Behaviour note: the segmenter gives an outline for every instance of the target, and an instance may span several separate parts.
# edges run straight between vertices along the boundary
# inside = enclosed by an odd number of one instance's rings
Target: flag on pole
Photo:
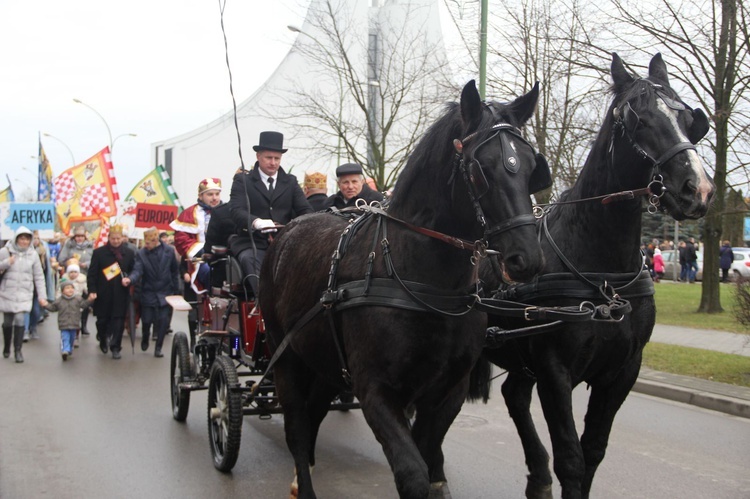
[[[38,160],[39,164],[38,183],[38,201],[55,202],[55,197],[52,168],[41,143],[41,135],[39,138],[39,149]]]
[[[0,191],[0,202],[11,202],[15,201],[14,194],[12,189],[12,185],[9,177],[6,173],[6,177],[8,181],[8,187]]]
[[[105,147],[95,155],[80,164],[61,173],[54,181],[54,188],[56,195],[56,209],[61,228],[67,234],[70,230],[71,225],[78,222],[98,220],[113,216],[117,213],[117,203],[119,196],[113,167],[111,161],[109,147]]]
[[[158,165],[155,169],[150,172],[140,180],[125,198],[125,201],[129,204],[146,203],[150,204],[175,205],[182,209],[181,203],[173,189],[169,175],[162,165]]]

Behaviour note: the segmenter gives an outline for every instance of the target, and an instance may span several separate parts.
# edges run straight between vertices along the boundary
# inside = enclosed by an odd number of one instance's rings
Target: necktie
[[[273,183],[274,183],[274,179],[271,177],[269,177],[268,180],[268,189],[269,195],[272,195],[274,190]]]

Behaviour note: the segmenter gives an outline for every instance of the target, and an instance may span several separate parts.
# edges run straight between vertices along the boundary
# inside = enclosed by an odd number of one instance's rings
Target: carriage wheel
[[[230,471],[234,466],[238,457],[241,438],[242,418],[242,404],[240,392],[231,390],[231,387],[239,385],[237,373],[234,364],[228,357],[219,355],[215,360],[212,366],[209,385],[208,402],[208,426],[214,465],[219,470],[223,472]]]
[[[173,418],[178,421],[185,421],[187,417],[190,400],[190,391],[178,388],[181,382],[189,381],[194,378],[194,374],[190,360],[190,352],[187,335],[183,332],[177,332],[174,337],[171,354],[170,383]]]

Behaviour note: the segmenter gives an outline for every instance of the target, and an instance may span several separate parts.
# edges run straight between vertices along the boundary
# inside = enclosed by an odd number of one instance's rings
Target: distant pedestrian
[[[725,240],[719,252],[720,258],[720,266],[722,273],[722,282],[727,282],[728,280],[729,271],[734,260],[734,255],[732,250],[730,241]]]
[[[654,276],[654,280],[657,284],[663,278],[665,269],[664,262],[661,250],[659,248],[655,248],[654,251],[653,262]]]
[[[695,282],[698,269],[696,248],[695,247],[695,239],[691,237],[686,243],[686,263],[688,267],[688,279],[691,284]]]
[[[687,282],[689,274],[689,268],[687,262],[687,247],[685,241],[680,241],[678,245],[678,252],[680,268],[680,277],[678,280],[682,282]]]
[[[81,324],[81,312],[83,308],[88,308],[91,304],[93,300],[84,299],[81,295],[76,293],[76,289],[73,282],[63,278],[60,283],[61,296],[52,303],[47,303],[46,310],[53,312],[58,312],[58,326],[61,336],[61,355],[64,362],[72,355],[77,334]]]

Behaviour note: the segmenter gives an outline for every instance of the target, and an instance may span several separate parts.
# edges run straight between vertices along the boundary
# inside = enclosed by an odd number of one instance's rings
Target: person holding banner
[[[107,244],[94,250],[91,258],[87,280],[87,284],[90,300],[95,300],[93,308],[96,319],[97,335],[102,353],[106,354],[111,349],[113,359],[121,359],[120,352],[126,314],[130,298],[129,286],[130,282],[128,275],[133,271],[135,255],[133,251],[124,244],[123,229],[121,225],[114,225],[110,228]]]

